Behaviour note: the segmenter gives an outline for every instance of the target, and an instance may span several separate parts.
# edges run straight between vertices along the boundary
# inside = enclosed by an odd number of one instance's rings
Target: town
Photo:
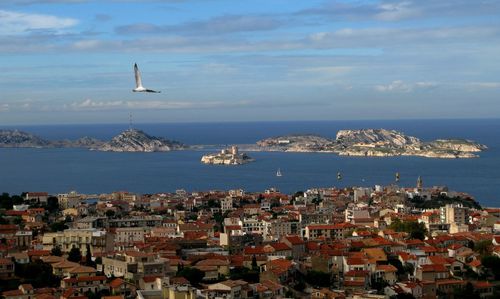
[[[0,199],[0,292],[4,299],[88,299],[254,298],[499,298],[500,272],[500,208],[481,207],[470,195],[443,187],[425,187],[420,177],[414,187],[386,186],[338,188],[316,188],[285,195],[274,187],[259,193],[240,190],[192,192],[178,189],[175,193],[143,194],[116,192],[109,194],[80,194],[75,191],[63,194],[50,194],[46,192],[27,192],[20,195],[2,194]]]

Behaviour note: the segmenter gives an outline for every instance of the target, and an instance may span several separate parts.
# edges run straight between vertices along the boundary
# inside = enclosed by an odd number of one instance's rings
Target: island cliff
[[[469,140],[459,139],[440,139],[435,141],[427,142],[422,141],[416,137],[406,135],[400,132],[394,130],[378,129],[364,129],[360,130],[339,130],[335,139],[331,139],[314,135],[290,135],[264,139],[257,142],[258,147],[262,150],[293,152],[330,152],[345,156],[370,156],[374,157],[401,156],[418,156],[434,158],[468,158],[477,157],[476,153],[486,149],[487,147]]]
[[[0,147],[19,148],[84,148],[101,151],[128,152],[158,152],[185,149],[186,146],[178,142],[169,140],[164,138],[151,136],[140,130],[131,129],[125,131],[114,137],[108,142],[89,137],[83,137],[76,140],[62,140],[50,141],[29,133],[16,130],[0,130]]]
[[[112,138],[110,141],[94,149],[102,151],[125,152],[162,152],[174,150],[185,149],[184,145],[178,142],[159,137],[151,136],[140,130],[129,129]]]

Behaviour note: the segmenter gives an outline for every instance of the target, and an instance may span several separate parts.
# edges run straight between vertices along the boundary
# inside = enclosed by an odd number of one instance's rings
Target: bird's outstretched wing
[[[146,89],[145,92],[154,93],[161,93],[161,91],[157,91],[149,89]]]
[[[140,72],[136,63],[134,65],[135,80],[136,82],[136,88],[138,88],[142,87],[142,82]]]

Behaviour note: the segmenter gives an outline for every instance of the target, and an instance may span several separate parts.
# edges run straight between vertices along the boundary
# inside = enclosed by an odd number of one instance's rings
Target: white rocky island
[[[94,149],[101,151],[124,152],[163,152],[175,150],[185,149],[184,145],[178,142],[159,137],[151,136],[140,130],[133,129],[129,129],[112,138],[110,141]]]
[[[201,162],[205,164],[224,165],[239,165],[248,163],[254,161],[253,159],[249,157],[246,153],[239,153],[238,146],[233,146],[229,149],[222,149],[219,153],[209,154],[202,156]]]
[[[485,150],[487,147],[469,140],[461,139],[443,139],[427,142],[422,141],[415,137],[406,135],[400,132],[394,130],[378,129],[364,129],[360,130],[339,130],[335,139],[331,139],[319,136],[311,135],[290,135],[264,139],[257,142],[258,149],[265,151],[306,152],[326,152],[335,153],[339,155],[348,156],[378,157],[399,156],[419,156],[433,158],[470,158],[477,157],[476,153]]]

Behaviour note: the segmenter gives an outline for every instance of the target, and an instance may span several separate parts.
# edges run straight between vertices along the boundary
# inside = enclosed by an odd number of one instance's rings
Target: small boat
[[[281,171],[280,170],[279,168],[276,173],[277,178],[278,177],[281,177],[282,175]]]
[[[338,181],[342,180],[342,176],[340,172],[338,172],[337,175],[337,180],[340,180]]]
[[[395,181],[398,182],[399,182],[400,178],[400,176],[399,172],[396,172],[395,177]]]

